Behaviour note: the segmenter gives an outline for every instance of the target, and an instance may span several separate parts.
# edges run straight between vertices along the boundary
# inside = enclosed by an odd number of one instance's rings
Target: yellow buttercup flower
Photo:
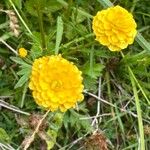
[[[60,55],[55,55],[57,56],[51,55],[53,56],[47,56],[36,59],[35,60],[32,67],[32,71],[30,79],[29,87],[32,91],[33,98],[34,98],[37,104],[51,110],[52,111],[59,109],[63,112],[72,107],[74,107],[77,101],[82,101],[84,97],[83,96],[82,92],[84,87],[82,83],[83,78],[82,78],[81,74],[83,74],[78,69],[73,63],[68,61],[65,59]]]
[[[24,48],[19,48],[19,56],[24,58],[24,56],[25,58],[27,54],[27,50]]]
[[[133,43],[135,37],[137,32],[136,28],[137,26],[135,21],[133,18],[132,14],[130,13],[125,9],[119,6],[114,6],[116,7],[111,7],[105,10],[99,11],[93,20],[93,24],[92,27],[96,36],[96,40],[100,42],[101,44],[106,46],[112,51],[119,51],[126,48],[128,45]]]

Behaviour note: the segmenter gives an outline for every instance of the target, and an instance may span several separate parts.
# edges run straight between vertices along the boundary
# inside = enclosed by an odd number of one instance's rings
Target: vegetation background
[[[120,150],[150,150],[150,70],[150,47],[148,42],[150,41],[150,7],[149,0],[119,0],[111,1],[115,5],[119,5],[127,9],[133,14],[138,26],[138,30],[143,36],[136,40],[133,44],[123,51],[124,57],[118,52],[110,52],[108,48],[101,45],[96,41],[91,28],[92,20],[92,16],[104,8],[110,1],[96,0],[30,0],[1,0],[0,3],[0,149],[11,150],[25,148],[27,144],[31,150],[44,150],[48,149],[75,150],[105,150],[109,149]],[[45,114],[45,110],[36,105],[28,88],[28,81],[31,69],[31,65],[34,59],[44,55],[56,54],[61,53],[63,57],[75,63],[83,73],[85,90],[85,100],[74,109],[69,110],[64,114],[59,112],[53,113],[50,112],[45,120],[40,124],[40,128],[37,130],[37,125]],[[27,58],[18,58],[17,51],[20,47],[24,47],[28,52]],[[143,140],[145,144],[145,148],[140,147]],[[142,131],[144,134],[144,139],[142,136]]]

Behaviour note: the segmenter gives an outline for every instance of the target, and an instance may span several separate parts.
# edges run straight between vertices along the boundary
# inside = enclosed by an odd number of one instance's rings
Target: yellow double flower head
[[[32,71],[30,79],[29,87],[32,91],[33,97],[38,105],[45,107],[46,109],[50,109],[52,111],[59,109],[63,112],[72,107],[74,107],[77,101],[82,101],[84,97],[82,93],[84,87],[82,83],[83,78],[82,78],[81,74],[82,74],[74,64],[65,59],[60,55],[55,55],[43,57],[40,58],[35,60],[32,67]]]
[[[125,9],[119,6],[114,6],[116,7],[111,7],[106,9],[106,10],[99,11],[94,17],[92,27],[94,32],[96,36],[96,40],[100,42],[102,45],[106,46],[112,51],[119,51],[126,48],[128,45],[133,43],[135,37],[137,32],[136,28],[137,26],[135,21],[133,18],[132,14],[130,13]]]

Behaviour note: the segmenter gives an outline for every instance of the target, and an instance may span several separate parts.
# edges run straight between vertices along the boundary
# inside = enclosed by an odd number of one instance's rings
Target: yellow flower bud
[[[19,48],[19,56],[24,58],[25,57],[27,56],[27,50],[24,48]]]

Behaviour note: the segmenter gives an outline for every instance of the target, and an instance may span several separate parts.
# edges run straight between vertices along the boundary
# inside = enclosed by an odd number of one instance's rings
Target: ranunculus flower
[[[76,66],[71,62],[65,59],[60,55],[55,55],[57,56],[51,55],[53,56],[47,56],[36,59],[35,60],[32,67],[32,71],[30,79],[29,87],[32,91],[33,98],[34,98],[37,104],[51,110],[52,111],[59,109],[63,112],[72,107],[74,107],[77,101],[82,101],[84,97],[82,93],[84,87],[82,83],[83,78],[82,78],[81,74],[82,74]]]
[[[137,26],[135,21],[131,13],[130,13],[125,9],[119,6],[114,6],[116,7],[112,7],[108,8],[105,10],[100,11],[94,16],[93,23],[92,27],[96,36],[96,40],[100,42],[101,44],[106,46],[112,51],[119,51],[126,48],[128,45],[133,43],[137,32],[136,28]]]

